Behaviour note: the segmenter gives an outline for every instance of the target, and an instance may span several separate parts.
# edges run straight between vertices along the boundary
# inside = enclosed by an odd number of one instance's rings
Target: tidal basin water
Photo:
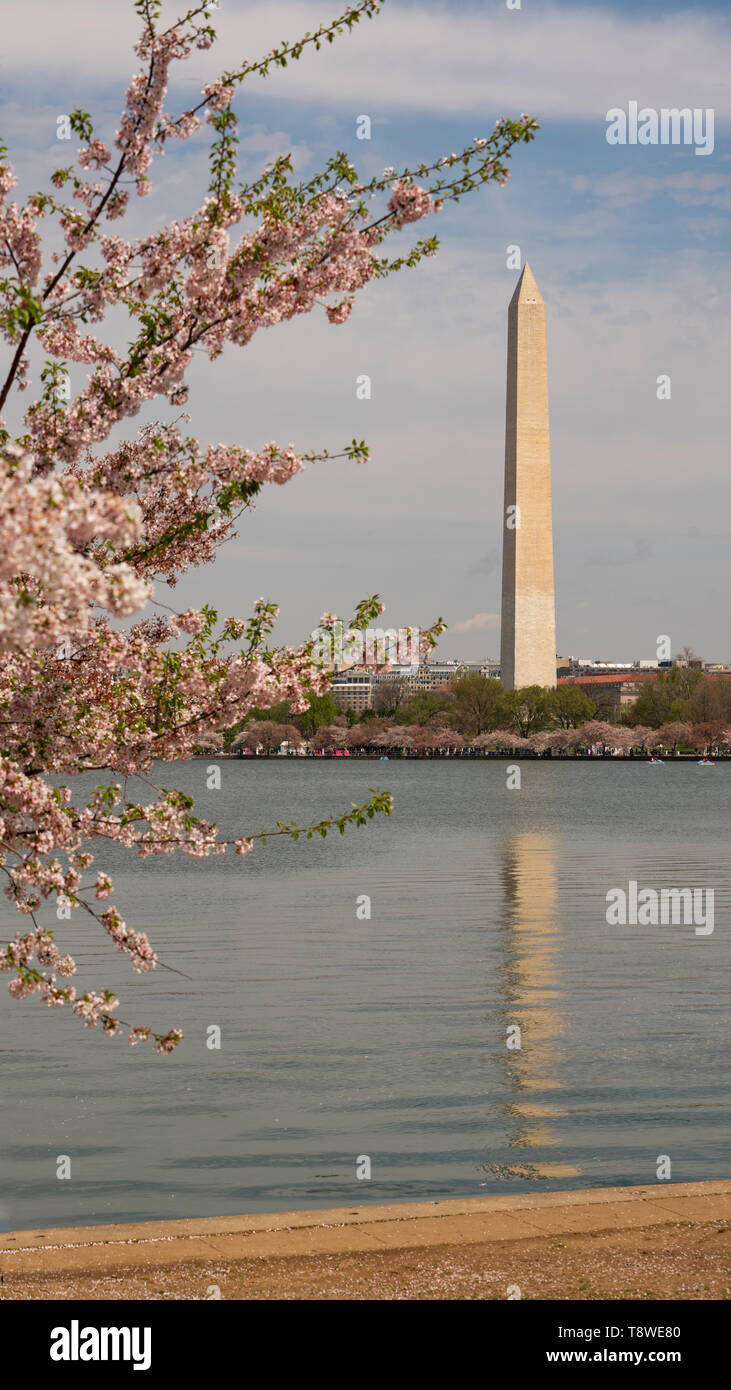
[[[11,1001],[0,976],[1,1113],[0,1226],[7,1229],[485,1195],[655,1182],[659,1155],[670,1156],[673,1182],[728,1177],[730,1132],[728,1079],[731,766],[523,761],[521,789],[506,789],[506,762],[277,760],[221,762],[222,790],[206,791],[206,760],[155,768],[155,781],[192,792],[198,808],[232,838],[293,817],[304,823],[368,798],[369,785],[393,791],[395,814],[323,841],[272,841],[247,857],[138,859],[100,844],[95,865],[112,870],[116,902],[129,923],[148,932],[162,960],[188,974],[134,975],[91,919],[51,923],[79,963],[77,987],[118,989],[121,1018],[161,1030],[181,1025],[185,1041],[169,1058],[83,1028],[70,1011]],[[692,925],[607,926],[606,893],[633,880],[642,887],[714,889],[714,933],[699,936]],[[3,940],[25,924],[6,903],[1,912]],[[60,1154],[71,1157],[71,1180],[55,1177]],[[370,896],[371,920],[356,918],[356,899]],[[370,1157],[371,1180],[356,1179],[356,1159]],[[220,1051],[206,1047],[210,1024],[222,1028]],[[522,1030],[520,1050],[506,1046],[515,1024]]]

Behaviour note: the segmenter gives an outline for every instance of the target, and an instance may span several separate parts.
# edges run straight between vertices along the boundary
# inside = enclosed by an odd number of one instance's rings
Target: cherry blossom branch
[[[280,156],[257,180],[235,189],[238,128],[231,102],[240,81],[298,59],[307,45],[317,49],[379,10],[378,0],[363,0],[333,21],[206,87],[197,106],[173,121],[163,112],[170,65],[213,43],[208,4],[198,3],[167,28],[160,28],[161,0],[134,0],[142,31],[135,48],[141,65],[130,81],[112,156],[83,110],[70,113],[71,127],[85,142],[71,168],[53,171],[52,189],[71,184],[72,205],[50,191],[33,194],[21,208],[6,198],[17,181],[0,145],[0,330],[12,357],[0,398],[27,385],[28,344],[34,332],[46,355],[39,394],[28,408],[17,440],[0,424],[0,860],[16,909],[33,923],[0,954],[0,969],[14,972],[9,991],[19,1000],[33,993],[50,1007],[70,1003],[85,1025],[171,1050],[182,1035],[136,1028],[114,1017],[118,1000],[109,990],[81,995],[55,981],[77,969],[39,922],[41,904],[54,899],[89,912],[138,972],[158,963],[147,936],[127,926],[115,907],[92,908],[81,879],[94,857],[85,844],[111,841],[141,857],[178,852],[201,858],[234,848],[242,856],[274,836],[311,839],[391,812],[391,797],[373,789],[369,803],[304,826],[292,820],[235,840],[219,840],[217,827],[199,818],[187,793],[155,785],[146,775],[154,758],[167,762],[192,755],[201,740],[284,701],[295,716],[331,685],[313,638],[296,647],[269,648],[278,606],[260,598],[248,619],[219,617],[208,605],[167,616],[147,609],[158,576],[172,586],[193,566],[210,563],[265,484],[285,484],[309,463],[332,457],[364,462],[369,446],[355,439],[337,456],[269,443],[257,451],[185,437],[182,423],[190,364],[202,351],[214,362],[229,344],[244,348],[258,331],[322,307],[332,325],[346,321],[359,290],[434,253],[437,237],[424,237],[395,257],[380,252],[386,238],[487,182],[504,182],[512,149],[535,135],[533,120],[499,121],[491,137],[436,161],[361,182],[347,155],[337,154],[314,178],[294,183],[291,156]],[[211,129],[209,196],[182,219],[136,241],[102,233],[102,221],[124,216],[131,183],[140,197],[150,190],[148,170],[168,139],[192,137],[204,106]],[[86,806],[72,805],[70,787],[51,785],[50,775],[72,776],[92,768],[109,769],[120,782],[95,788]],[[120,306],[133,318],[133,342],[124,352],[87,330]],[[123,424],[157,397],[174,407],[176,420],[144,425],[135,438],[109,446]],[[39,222],[50,215],[59,225],[65,242],[46,278]],[[351,626],[359,630],[383,610],[376,594],[359,605]],[[86,384],[73,400],[66,389],[70,362],[88,367]],[[152,788],[149,805],[128,801],[126,779],[136,776]],[[101,868],[92,887],[97,900],[109,898],[113,884]],[[101,250],[101,267],[82,264],[81,252],[92,244]],[[376,194],[384,194],[386,209],[368,209]],[[421,639],[435,642],[441,619]]]
[[[335,38],[358,23],[362,15],[370,18],[377,14],[385,0],[359,0],[355,5],[347,7],[343,14],[311,33],[307,31],[301,38],[291,43],[285,40],[262,59],[244,64],[238,72],[225,72],[213,86],[217,88],[230,88],[241,83],[249,76],[257,72],[262,76],[267,76],[272,66],[285,68],[289,60],[297,61],[307,46],[314,45],[317,52],[321,49],[323,42],[332,43]],[[163,129],[169,132],[171,126],[179,126],[184,119],[194,116],[210,102],[210,95],[206,95],[197,105],[185,111],[177,121],[171,122]]]

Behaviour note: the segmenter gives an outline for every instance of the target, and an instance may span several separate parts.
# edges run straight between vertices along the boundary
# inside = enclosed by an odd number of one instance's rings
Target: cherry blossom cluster
[[[120,617],[136,612],[149,597],[149,586],[128,563],[114,562],[103,568],[84,551],[92,540],[101,545],[127,546],[141,534],[141,513],[134,500],[88,489],[71,476],[34,477],[34,456],[9,445],[0,461],[0,651],[45,647],[87,630],[93,607],[97,605]]]
[[[15,202],[5,208],[0,205],[0,267],[10,267],[15,270],[21,283],[29,288],[35,286],[40,277],[42,268],[42,248],[36,220],[30,207],[19,209]],[[0,192],[17,181],[9,170],[4,170],[0,175]]]

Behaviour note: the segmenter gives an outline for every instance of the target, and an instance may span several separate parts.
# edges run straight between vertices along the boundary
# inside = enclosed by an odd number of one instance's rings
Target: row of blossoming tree
[[[291,753],[394,753],[416,756],[467,756],[522,752],[551,756],[573,756],[595,750],[624,755],[639,755],[660,751],[676,754],[683,750],[702,753],[731,753],[731,725],[721,721],[694,725],[678,721],[654,729],[646,726],[623,727],[596,720],[588,721],[576,727],[541,730],[525,736],[513,729],[496,729],[470,737],[443,724],[425,725],[400,724],[395,720],[372,720],[349,727],[345,718],[339,723],[323,726],[309,739],[293,725],[284,725],[271,721],[251,721],[232,741],[229,748],[232,753],[242,756],[247,753],[268,756],[281,750]],[[211,739],[199,751],[208,757],[222,751],[221,739]]]
[[[379,10],[378,0],[359,0],[334,21],[220,75],[187,110],[165,110],[171,69],[214,43],[210,3],[196,4],[166,27],[158,0],[134,0],[140,26],[135,72],[114,140],[102,139],[88,113],[77,109],[69,119],[82,147],[68,167],[54,169],[47,189],[10,202],[16,178],[4,145],[0,151],[0,327],[7,357],[0,379],[0,701],[3,734],[0,761],[0,853],[6,893],[27,921],[0,956],[12,996],[71,1008],[86,1025],[170,1052],[182,1033],[120,1020],[117,1000],[108,989],[76,989],[76,963],[56,940],[59,921],[82,911],[141,972],[154,968],[158,958],[146,935],[129,924],[109,900],[114,888],[103,864],[103,843],[113,841],[142,857],[176,852],[201,857],[225,852],[215,826],[196,817],[190,797],[151,782],[152,763],[184,757],[205,736],[285,699],[296,712],[329,684],[310,644],[276,648],[268,640],[278,609],[262,598],[249,616],[219,617],[210,607],[178,612],[160,600],[156,584],[172,585],[192,567],[211,562],[265,485],[283,485],[309,464],[330,456],[364,461],[368,446],[357,439],[335,454],[271,442],[256,452],[239,441],[202,443],[184,426],[189,374],[196,352],[216,361],[228,346],[246,347],[260,330],[321,309],[333,325],[348,319],[356,294],[373,281],[418,263],[437,249],[431,235],[390,256],[384,245],[394,234],[487,182],[505,182],[512,147],[534,137],[532,119],[504,120],[461,152],[362,182],[348,157],[338,153],[312,178],[296,181],[289,156],[278,157],[247,185],[238,181],[236,95],[240,87],[347,33]],[[148,194],[152,162],[174,141],[197,140],[210,133],[208,189],[184,217],[131,240],[113,230],[127,212],[130,199]],[[391,809],[389,795],[381,793],[313,829],[344,828]],[[57,781],[94,767],[112,774],[86,799]],[[123,309],[134,327],[127,347],[98,326]],[[24,412],[16,405],[40,353],[40,390]],[[154,400],[164,416],[123,438],[126,425]],[[65,392],[69,362],[88,367],[85,385],[71,400]],[[128,776],[148,777],[153,793],[143,802],[126,796]],[[361,603],[352,622],[365,627],[382,609],[376,598]],[[232,845],[243,856],[262,835],[245,828]]]

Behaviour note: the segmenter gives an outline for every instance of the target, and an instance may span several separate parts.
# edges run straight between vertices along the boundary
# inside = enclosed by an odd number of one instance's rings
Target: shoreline
[[[437,756],[392,753],[385,757],[376,753],[355,753],[350,750],[345,758],[342,753],[262,754],[239,755],[223,751],[212,753],[195,753],[179,761],[209,761],[213,758],[247,762],[347,761],[373,761],[468,762],[507,761],[632,764],[652,762],[652,754],[623,755],[573,754],[539,754],[518,750],[484,754],[480,753],[461,753]],[[695,752],[667,756],[659,761],[664,764],[686,764],[699,765],[700,759]],[[712,765],[731,761],[731,753],[712,754],[708,761]]]
[[[509,1285],[521,1290],[514,1298],[728,1298],[731,1294],[731,1180],[718,1181],[640,1186],[341,1208],[0,1233],[0,1298],[173,1299],[506,1298]]]

